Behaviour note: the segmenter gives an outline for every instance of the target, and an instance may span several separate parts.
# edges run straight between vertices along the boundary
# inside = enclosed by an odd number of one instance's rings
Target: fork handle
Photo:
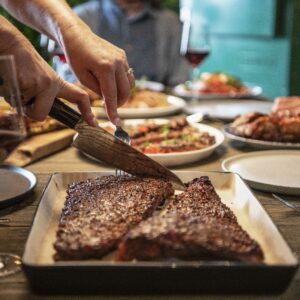
[[[65,125],[73,129],[75,128],[76,124],[82,121],[81,115],[73,109],[65,104],[60,100],[56,98],[54,101],[53,105],[49,113],[50,116],[59,121]]]

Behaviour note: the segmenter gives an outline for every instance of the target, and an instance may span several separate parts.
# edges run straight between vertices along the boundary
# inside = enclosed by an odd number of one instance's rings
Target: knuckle
[[[53,85],[53,81],[51,77],[49,76],[43,76],[41,80],[41,83],[42,87],[49,87]]]
[[[78,99],[82,101],[83,102],[87,102],[89,101],[89,97],[87,93],[85,91],[81,90],[79,90],[78,93]]]
[[[40,112],[34,112],[34,119],[38,121],[44,121],[46,119],[47,115],[46,113]]]
[[[109,61],[104,61],[103,63],[102,61],[101,68],[104,72],[110,72],[114,70],[114,65]]]

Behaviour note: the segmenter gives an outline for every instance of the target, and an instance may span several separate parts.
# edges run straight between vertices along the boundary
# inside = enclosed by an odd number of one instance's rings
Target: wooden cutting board
[[[6,164],[17,166],[24,166],[29,164],[39,159],[54,153],[67,147],[72,143],[75,131],[71,129],[63,129],[56,131],[52,132],[38,135],[31,137],[27,139],[16,148],[5,161]]]

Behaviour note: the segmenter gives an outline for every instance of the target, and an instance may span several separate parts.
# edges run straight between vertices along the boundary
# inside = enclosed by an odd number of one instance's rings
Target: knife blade
[[[82,119],[80,114],[56,98],[49,115],[67,126],[76,130],[78,134],[72,145],[82,151],[114,167],[122,170],[128,173],[139,176],[146,177],[163,178],[172,182],[178,189],[182,189],[185,186],[178,176],[171,171],[129,145],[123,142],[102,128],[100,127],[92,127],[86,124]]]

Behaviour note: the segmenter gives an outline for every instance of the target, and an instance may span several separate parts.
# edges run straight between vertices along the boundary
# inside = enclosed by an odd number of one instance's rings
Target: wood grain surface
[[[51,174],[55,172],[92,171],[97,171],[111,169],[110,167],[92,161],[86,158],[73,148],[69,148],[39,161],[26,167],[37,175],[38,179],[38,185],[33,194],[18,205],[0,210],[0,218],[9,219],[10,222],[0,223],[0,252],[11,252],[22,255],[26,239],[42,192]],[[21,300],[34,299],[107,299],[115,300],[116,299],[156,299],[160,300],[207,299],[300,299],[300,273],[299,270],[291,284],[284,294],[272,297],[244,295],[229,296],[199,295],[156,295],[138,295],[134,296],[130,295],[93,295],[89,296],[83,295],[71,295],[73,296],[61,295],[54,296],[46,295],[35,295],[30,290],[26,278],[22,272],[2,279],[0,279],[0,300],[15,299]],[[291,210],[273,199],[269,193],[255,191],[255,194],[280,230],[288,243],[297,256],[300,257],[300,214]],[[236,154],[243,153],[252,149],[238,148],[234,148],[226,141],[212,156],[205,160],[197,163],[176,168],[173,170],[190,170],[221,171],[221,164],[222,160]],[[291,202],[300,204],[299,198],[286,196]],[[221,126],[219,122],[212,125]]]

